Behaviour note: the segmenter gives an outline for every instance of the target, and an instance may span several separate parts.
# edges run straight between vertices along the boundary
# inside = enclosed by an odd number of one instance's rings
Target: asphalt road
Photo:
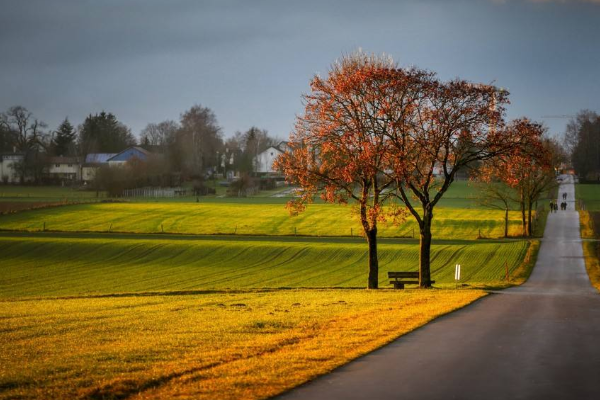
[[[568,193],[568,210],[550,214],[535,270],[526,284],[490,295],[470,306],[438,319],[382,348],[281,396],[280,399],[516,399],[600,399],[600,296],[590,284],[585,270],[580,239],[578,214],[574,209],[574,186],[571,182],[561,185],[558,203],[562,202],[562,193]]]

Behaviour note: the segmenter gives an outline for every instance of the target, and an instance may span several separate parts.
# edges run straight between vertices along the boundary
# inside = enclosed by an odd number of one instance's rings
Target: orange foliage
[[[541,124],[531,121],[526,118],[521,118],[513,121],[507,126],[506,131],[520,139],[520,145],[488,162],[480,168],[479,179],[486,182],[499,181],[514,189],[522,211],[523,234],[532,235],[531,221],[533,204],[543,192],[549,188],[555,183],[552,165],[553,160],[552,147],[543,138],[545,129]]]
[[[318,194],[328,202],[346,203],[352,201],[358,204],[361,221],[369,243],[376,237],[377,223],[388,219],[395,223],[401,222],[407,213],[404,209],[381,207],[388,198],[395,197],[404,203],[419,225],[421,233],[421,287],[430,286],[429,263],[433,209],[460,170],[475,162],[487,160],[505,154],[520,146],[522,131],[503,128],[504,105],[508,103],[508,93],[491,85],[475,84],[458,79],[442,83],[433,73],[415,68],[399,68],[391,59],[356,53],[334,64],[326,78],[314,77],[310,85],[312,91],[304,96],[305,112],[299,117],[290,139],[291,149],[277,160],[276,165],[286,176],[289,182],[301,186],[300,198],[288,206],[297,213]]]
[[[376,229],[377,222],[384,221],[389,217],[393,222],[401,221],[406,214],[397,208],[383,208],[382,204],[391,196],[387,191],[396,180],[381,173],[392,166],[391,157],[394,151],[388,137],[403,128],[401,114],[414,107],[411,95],[419,76],[427,74],[422,71],[400,69],[389,59],[357,53],[334,64],[326,78],[315,76],[311,82],[311,93],[304,96],[305,106],[304,115],[298,117],[295,129],[290,138],[290,151],[282,155],[276,162],[276,167],[283,171],[290,182],[303,188],[299,199],[289,203],[288,207],[295,212],[299,211],[318,194],[326,201],[345,204],[353,200],[365,209],[359,213],[365,231]]]

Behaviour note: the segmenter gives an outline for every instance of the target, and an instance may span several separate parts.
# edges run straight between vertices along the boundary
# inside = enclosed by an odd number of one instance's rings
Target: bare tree
[[[24,155],[24,159],[15,166],[21,181],[24,182],[27,176],[33,178],[34,182],[38,182],[41,178],[44,166],[44,154],[50,146],[49,135],[43,130],[48,126],[36,118],[25,107],[17,105],[9,108],[6,112],[0,114],[0,126],[9,133],[12,138],[14,147]]]
[[[176,138],[176,156],[180,161],[180,167],[192,175],[201,176],[206,168],[217,164],[217,151],[222,150],[223,144],[221,129],[218,124],[215,114],[208,108],[199,105],[195,105],[182,114],[180,120],[181,127],[178,132]]]
[[[46,148],[47,144],[45,140],[47,135],[43,130],[46,126],[46,124],[33,117],[32,113],[28,111],[25,107],[17,105],[9,108],[6,112],[0,114],[0,123],[6,131],[12,132],[14,136],[15,145],[18,151],[27,152],[32,149],[40,146]]]
[[[494,180],[488,181],[486,180],[490,177],[477,176],[477,180],[473,183],[476,189],[476,202],[483,207],[493,209],[498,209],[504,211],[504,237],[507,238],[509,231],[508,227],[509,223],[509,213],[517,195],[514,189],[502,182],[492,178]]]
[[[141,131],[140,136],[141,144],[160,147],[164,150],[175,141],[177,132],[180,127],[178,123],[172,120],[168,120],[158,123],[150,123]]]

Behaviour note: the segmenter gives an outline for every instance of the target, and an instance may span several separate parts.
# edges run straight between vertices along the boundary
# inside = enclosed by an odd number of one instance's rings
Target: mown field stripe
[[[157,203],[96,203],[84,205],[75,205],[0,216],[0,229],[15,231],[39,231],[45,226],[47,230],[81,232],[114,232],[153,233],[158,234],[164,231],[170,233],[198,234],[292,235],[296,234],[315,236],[341,236],[360,235],[361,230],[359,222],[348,207],[320,204],[309,207],[306,212],[292,218],[282,205],[251,204]],[[481,235],[485,237],[501,237],[503,233],[503,212],[496,210],[464,209],[445,208],[437,213],[432,226],[435,238],[453,238],[474,239]],[[418,237],[418,230],[413,220],[409,219],[399,227],[382,224],[380,230],[381,237]],[[513,211],[510,215],[510,234],[515,235],[520,233],[520,215]]]
[[[202,239],[182,240],[169,240],[167,236],[151,240],[108,236],[75,238],[28,235],[13,237],[0,236],[0,296],[70,295],[122,291],[175,290],[268,287],[364,287],[366,278],[366,245],[361,242],[349,243],[304,241],[239,240],[230,241]],[[441,241],[432,246],[432,270],[436,284],[453,283],[454,263],[462,263],[468,283],[493,281],[504,278],[504,260],[513,268],[520,264],[527,245],[525,241]],[[417,269],[418,262],[418,244],[414,243],[388,243],[380,245],[380,285],[387,287],[386,272],[390,270],[408,271]]]

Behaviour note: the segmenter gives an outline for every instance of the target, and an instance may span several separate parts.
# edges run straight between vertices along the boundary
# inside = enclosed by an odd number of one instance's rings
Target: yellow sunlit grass
[[[584,238],[594,238],[594,229],[592,219],[589,211],[579,210],[580,221],[581,237]]]
[[[583,251],[587,273],[593,286],[600,292],[600,262],[598,258],[598,242],[583,242]]]
[[[485,295],[483,291],[471,290],[368,291],[364,290],[279,290],[273,291],[226,292],[181,296],[142,296],[8,301],[0,302],[0,317],[2,321],[0,363],[0,398],[91,399],[105,398],[158,399],[170,398],[245,399],[263,398],[277,394],[328,371],[385,344],[443,314],[464,306]]]
[[[586,268],[588,275],[593,286],[600,292],[600,261],[598,258],[599,251],[598,246],[598,242],[592,241],[584,241],[582,244]],[[581,237],[585,239],[594,238],[598,236],[595,232],[592,218],[589,211],[580,210],[579,213],[580,217]]]
[[[52,208],[5,215],[0,218],[0,230],[32,231],[99,232],[172,233],[210,235],[220,234],[259,235],[358,236],[363,232],[353,207],[328,204],[312,204],[304,212],[292,217],[282,204],[254,204],[152,203],[101,203]],[[499,210],[442,208],[438,211],[433,222],[432,229],[435,238],[457,239],[496,238],[504,237],[504,212]],[[419,237],[419,228],[411,216],[400,226],[381,223],[378,229],[380,237]],[[509,236],[518,236],[522,232],[519,212],[511,212],[509,220]]]

